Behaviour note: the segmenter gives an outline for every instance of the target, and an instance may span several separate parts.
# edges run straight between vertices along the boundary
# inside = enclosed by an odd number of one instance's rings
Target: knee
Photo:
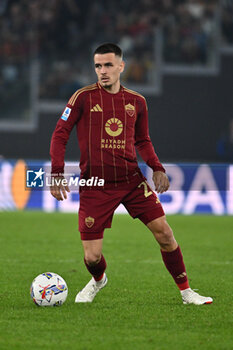
[[[161,225],[161,226],[157,231],[156,233],[155,231],[155,236],[160,236],[163,242],[165,243],[169,243],[174,239],[173,232],[171,228],[168,224],[164,224],[166,225]]]
[[[85,251],[85,255],[84,257],[86,264],[90,265],[88,266],[93,266],[97,264],[98,264],[98,263],[101,259],[101,254],[96,252],[90,251],[86,252]]]
[[[174,237],[173,232],[171,228],[167,222],[165,218],[160,218],[162,219],[155,220],[148,225],[149,228],[152,232],[158,242],[159,243],[164,245],[169,245],[174,241]]]
[[[167,224],[164,224],[161,228],[161,235],[162,233],[164,237],[168,238],[173,237],[173,232],[170,226],[166,223]]]
[[[165,219],[160,219],[162,220],[156,220],[153,222],[152,223],[151,227],[149,227],[155,236],[157,234],[164,236],[165,237],[169,237],[173,236],[173,232],[171,228]]]

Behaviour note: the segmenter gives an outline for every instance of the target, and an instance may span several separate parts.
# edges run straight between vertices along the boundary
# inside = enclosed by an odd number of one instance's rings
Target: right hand
[[[59,201],[63,201],[63,199],[67,199],[67,192],[70,192],[70,190],[67,184],[65,185],[62,184],[62,180],[64,180],[66,179],[62,176],[58,176],[60,177],[56,177],[52,178],[52,180],[54,184],[51,186],[50,187],[50,191],[51,195]]]

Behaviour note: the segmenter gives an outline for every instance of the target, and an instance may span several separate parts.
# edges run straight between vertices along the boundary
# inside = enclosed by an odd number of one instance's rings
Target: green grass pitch
[[[1,212],[0,217],[1,277],[0,302],[0,350],[34,349],[123,350],[153,350],[182,349],[224,350],[233,349],[232,323],[233,319],[233,282],[232,278],[233,258],[232,250],[233,234],[233,217],[195,216],[169,216],[168,220],[182,249],[190,282],[192,288],[199,289],[200,294],[213,297],[215,302],[211,305],[195,306],[182,304],[179,292],[172,279],[164,267],[157,244],[149,231],[137,220],[133,220],[127,215],[115,215],[112,230],[105,230],[104,254],[108,264],[107,273],[110,282],[97,296],[92,304],[74,304],[75,295],[89,280],[89,275],[83,264],[83,254],[77,226],[77,215],[56,213],[52,214],[37,212],[17,212],[7,213]],[[30,299],[29,286],[36,275],[47,271],[57,272],[66,280],[69,290],[67,301],[63,306],[55,308],[37,308]]]

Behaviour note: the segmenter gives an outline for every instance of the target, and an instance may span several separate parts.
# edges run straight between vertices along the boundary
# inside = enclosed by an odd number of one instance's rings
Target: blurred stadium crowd
[[[74,90],[90,82],[92,72],[91,54],[96,45],[109,41],[119,43],[123,49],[127,58],[127,67],[124,78],[127,82],[136,83],[148,83],[150,79],[150,73],[154,66],[155,49],[154,44],[157,29],[161,27],[163,38],[163,62],[169,64],[208,65],[216,42],[216,24],[220,13],[221,40],[224,45],[233,45],[233,2],[229,0],[223,0],[221,12],[218,0],[140,0],[136,2],[132,0],[109,0],[105,2],[93,0],[78,1],[72,0],[1,0],[0,5],[0,94],[4,97],[6,88],[17,89],[17,83],[26,88],[28,82],[25,78],[31,62],[38,57],[40,62],[40,98],[47,98],[66,99]]]

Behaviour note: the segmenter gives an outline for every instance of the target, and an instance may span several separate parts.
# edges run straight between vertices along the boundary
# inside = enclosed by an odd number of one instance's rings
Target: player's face
[[[105,54],[95,54],[94,59],[95,69],[98,79],[99,83],[106,89],[114,93],[119,91],[120,85],[120,74],[123,72],[124,68],[124,63],[120,57],[115,55],[114,53],[107,53]]]

